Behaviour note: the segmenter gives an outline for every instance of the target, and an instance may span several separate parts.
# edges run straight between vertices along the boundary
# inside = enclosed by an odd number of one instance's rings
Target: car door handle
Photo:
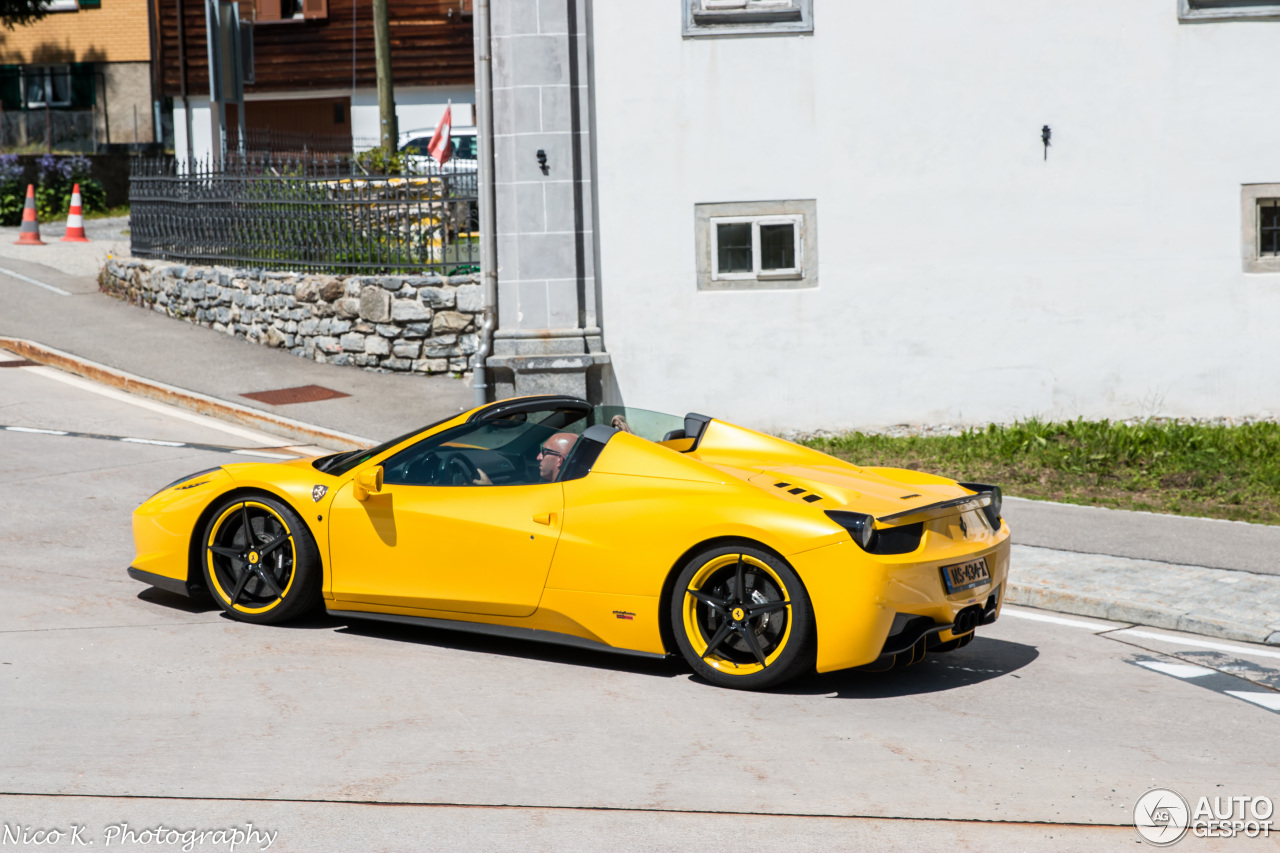
[[[555,513],[545,513],[533,516],[532,520],[536,523],[544,525],[550,525],[554,523],[555,519]]]

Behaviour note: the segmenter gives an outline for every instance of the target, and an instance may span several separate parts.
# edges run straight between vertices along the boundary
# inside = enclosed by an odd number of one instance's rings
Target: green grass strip
[[[1158,420],[1130,423],[1091,421],[1046,422],[1033,419],[1011,425],[976,428],[955,436],[901,437],[859,433],[805,439],[802,443],[860,465],[900,467],[928,471],[962,480],[997,483],[1010,495],[1126,509],[1280,524],[1280,422],[1258,422],[1242,425],[1207,425]]]

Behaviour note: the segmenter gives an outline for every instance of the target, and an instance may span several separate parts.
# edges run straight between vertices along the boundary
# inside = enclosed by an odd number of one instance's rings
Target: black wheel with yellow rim
[[[204,575],[208,589],[223,610],[237,620],[262,624],[275,624],[294,618],[314,608],[319,600],[321,573],[317,547],[311,534],[299,516],[284,503],[264,495],[244,495],[223,501],[213,512],[202,536]]]
[[[812,609],[806,590],[794,571],[776,556],[756,547],[742,545],[715,548],[699,553],[688,562],[678,576],[671,604],[672,627],[682,654],[698,675],[719,686],[742,689],[761,689],[778,685],[812,668],[815,650]]]

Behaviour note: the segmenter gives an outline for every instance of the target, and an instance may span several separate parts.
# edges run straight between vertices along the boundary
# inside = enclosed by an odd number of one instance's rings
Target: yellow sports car
[[[541,396],[492,403],[366,450],[280,463],[241,463],[203,471],[167,486],[134,511],[134,579],[184,595],[210,595],[230,617],[249,622],[280,623],[323,605],[331,614],[509,636],[649,656],[682,655],[697,674],[719,686],[754,689],[776,685],[805,671],[904,666],[971,642],[976,628],[997,619],[1008,569],[1009,541],[998,488],[907,470],[859,467],[786,441],[698,414],[679,417],[619,407],[596,407],[573,397]]]

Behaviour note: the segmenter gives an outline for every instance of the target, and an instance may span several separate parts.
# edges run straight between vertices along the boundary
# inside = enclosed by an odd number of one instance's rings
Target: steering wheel
[[[479,470],[475,464],[463,454],[458,453],[450,455],[445,463],[444,471],[446,478],[451,480],[452,485],[473,485],[480,477]]]

